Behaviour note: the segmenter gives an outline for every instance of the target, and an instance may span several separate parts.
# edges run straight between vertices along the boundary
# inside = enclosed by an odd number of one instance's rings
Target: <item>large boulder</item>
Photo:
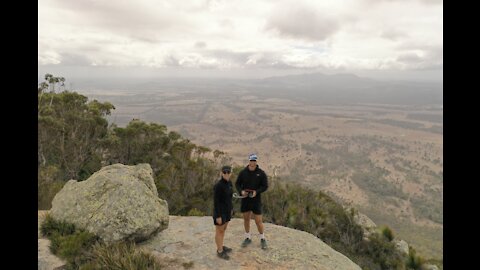
[[[168,227],[169,219],[168,205],[166,201],[159,198],[152,175],[152,170],[149,164],[141,164],[134,166],[128,166],[120,164],[114,164],[103,168],[84,181],[80,182],[73,180],[68,181],[62,189],[53,199],[50,214],[55,220],[63,220],[94,233],[107,243],[128,240],[137,242],[145,240]]]

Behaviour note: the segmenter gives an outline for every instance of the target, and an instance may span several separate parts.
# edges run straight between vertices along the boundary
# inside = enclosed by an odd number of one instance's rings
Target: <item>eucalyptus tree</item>
[[[96,100],[88,101],[87,97],[77,93],[65,90],[56,94],[53,85],[50,92],[45,92],[52,84],[63,83],[65,79],[48,74],[45,76],[46,82],[40,84],[39,88],[38,135],[38,166],[56,165],[60,170],[60,175],[64,180],[73,179],[81,180],[89,174],[91,170],[98,169],[100,165],[100,160],[98,150],[101,139],[107,135],[108,122],[105,117],[115,108],[112,104],[108,102],[102,103]],[[95,164],[92,167],[92,160]]]

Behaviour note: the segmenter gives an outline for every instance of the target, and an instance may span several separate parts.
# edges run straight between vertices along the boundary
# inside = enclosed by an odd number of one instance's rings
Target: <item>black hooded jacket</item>
[[[213,217],[216,218],[223,216],[230,216],[233,208],[232,200],[233,188],[231,181],[226,181],[223,177],[214,185],[214,206]]]
[[[246,200],[256,200],[261,201],[261,193],[265,192],[268,188],[268,182],[266,173],[257,165],[254,171],[250,171],[247,165],[239,174],[236,181],[235,185],[238,192],[240,195],[242,190],[249,189],[256,191],[256,197],[252,198],[247,197],[242,200],[248,199]]]

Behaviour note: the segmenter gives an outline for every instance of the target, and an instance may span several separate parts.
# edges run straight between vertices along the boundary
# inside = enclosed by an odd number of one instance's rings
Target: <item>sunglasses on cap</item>
[[[224,174],[230,174],[231,172],[232,171],[228,171],[226,170],[221,172]]]

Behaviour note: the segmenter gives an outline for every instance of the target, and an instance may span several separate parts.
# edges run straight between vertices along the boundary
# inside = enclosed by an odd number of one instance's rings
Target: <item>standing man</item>
[[[241,200],[241,210],[244,219],[245,239],[242,244],[242,247],[245,247],[252,242],[250,231],[250,221],[252,213],[254,217],[257,228],[260,235],[262,249],[266,249],[267,245],[264,233],[264,228],[262,220],[262,214],[261,193],[265,192],[268,188],[267,174],[257,165],[257,154],[249,154],[249,163],[239,174],[235,184],[237,191],[243,196],[247,196]]]

